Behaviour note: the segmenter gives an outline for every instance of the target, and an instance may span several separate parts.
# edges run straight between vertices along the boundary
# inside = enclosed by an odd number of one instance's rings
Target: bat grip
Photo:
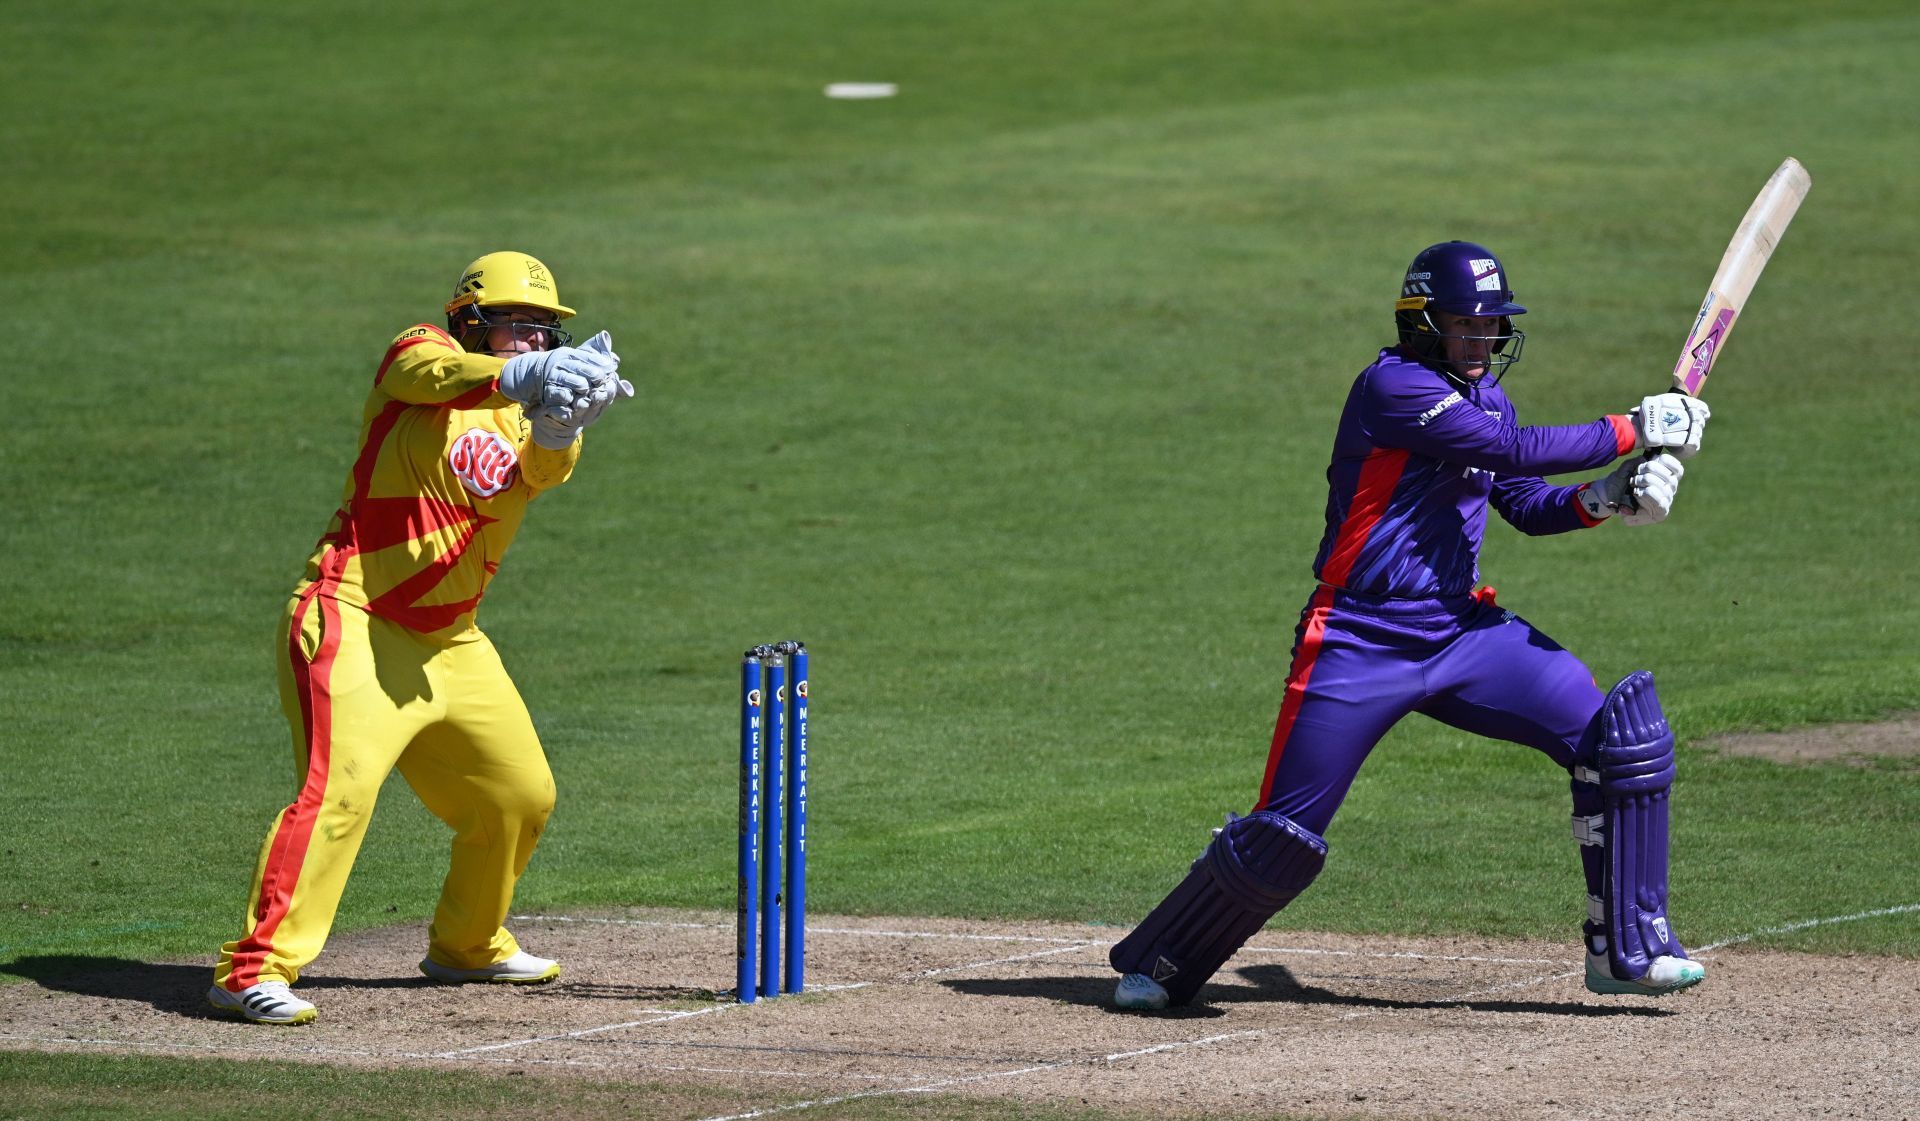
[[[1638,512],[1639,505],[1630,492],[1624,496],[1625,500],[1620,508],[1632,512]],[[1667,449],[1663,446],[1658,447],[1649,447],[1642,450],[1641,455],[1643,460],[1652,459]],[[1677,380],[1667,387],[1666,392],[1676,393],[1686,396],[1692,396]]]

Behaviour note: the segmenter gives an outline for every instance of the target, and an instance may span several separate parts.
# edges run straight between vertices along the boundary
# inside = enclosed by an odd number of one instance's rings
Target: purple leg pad
[[[1675,774],[1674,739],[1660,707],[1651,673],[1640,671],[1626,677],[1609,692],[1598,716],[1600,723],[1594,766],[1605,813],[1604,837],[1605,909],[1610,964],[1616,977],[1629,980],[1645,975],[1657,955],[1686,956],[1667,919],[1669,848],[1669,796]]]
[[[1189,1003],[1202,986],[1266,921],[1299,894],[1320,873],[1327,851],[1325,840],[1277,812],[1263,811],[1230,821],[1197,860],[1184,880],[1124,939],[1110,950],[1110,964],[1121,973],[1144,973],[1165,987],[1174,1006]]]

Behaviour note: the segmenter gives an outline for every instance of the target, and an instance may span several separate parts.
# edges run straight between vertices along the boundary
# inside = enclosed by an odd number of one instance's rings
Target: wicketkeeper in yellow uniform
[[[633,394],[604,331],[576,349],[558,323],[572,316],[544,264],[519,252],[497,252],[477,259],[461,277],[447,306],[447,330],[423,322],[399,334],[379,365],[365,406],[360,447],[342,500],[282,618],[279,657],[280,694],[294,737],[300,793],[276,818],[259,855],[244,934],[221,949],[209,998],[216,1009],[265,1024],[311,1023],[316,1009],[287,988],[324,945],[381,784],[396,765],[426,806],[454,830],[451,865],[433,918],[422,972],[437,981],[544,982],[559,976],[558,962],[530,955],[503,926],[514,888],[555,802],[554,782],[525,706],[474,614],[533,497],[568,480],[580,454],[580,433],[614,401]]]

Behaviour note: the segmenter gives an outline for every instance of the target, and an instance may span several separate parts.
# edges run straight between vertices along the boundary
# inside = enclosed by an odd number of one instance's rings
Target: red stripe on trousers
[[[1286,690],[1276,723],[1267,764],[1256,809],[1263,807],[1270,801],[1273,782],[1303,701],[1324,635],[1326,620],[1332,608],[1334,589],[1323,584],[1316,591],[1303,618],[1301,638],[1288,674]]]
[[[339,642],[339,607],[330,594],[319,594],[333,582],[323,581],[309,586],[291,620],[288,649],[301,708],[308,757],[305,783],[295,802],[280,819],[263,871],[254,927],[236,948],[227,987],[235,993],[259,982],[259,970],[273,947],[273,936],[289,909],[319,811],[324,800],[330,765],[331,721],[330,675]],[[323,639],[311,662],[305,656],[300,644],[303,624],[316,603],[323,614]]]

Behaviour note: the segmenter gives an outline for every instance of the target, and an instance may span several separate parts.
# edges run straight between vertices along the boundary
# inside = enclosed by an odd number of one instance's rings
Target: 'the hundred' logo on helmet
[[[471,429],[455,441],[448,454],[449,467],[467,490],[481,498],[489,498],[511,487],[517,478],[517,455],[512,445],[497,433],[476,427]]]

